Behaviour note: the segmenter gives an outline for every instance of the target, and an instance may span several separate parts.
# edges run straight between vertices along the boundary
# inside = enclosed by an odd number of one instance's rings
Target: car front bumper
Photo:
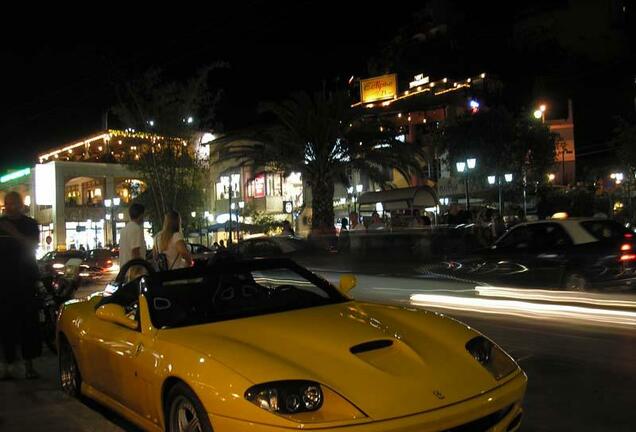
[[[364,419],[355,423],[331,425],[319,424],[301,424],[284,427],[259,424],[227,417],[210,414],[210,418],[213,428],[217,432],[275,432],[297,430],[318,430],[322,432],[436,432],[451,431],[455,428],[463,426],[470,430],[482,430],[490,432],[511,432],[519,430],[523,413],[522,404],[527,384],[527,376],[522,372],[511,380],[503,385],[491,391],[466,401],[437,410],[393,419],[375,421],[371,419]],[[488,426],[483,427],[486,417],[499,411],[508,412],[504,416]]]

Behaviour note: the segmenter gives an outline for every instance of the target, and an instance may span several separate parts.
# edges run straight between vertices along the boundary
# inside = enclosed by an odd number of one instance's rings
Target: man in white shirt
[[[146,248],[144,236],[143,221],[145,207],[139,204],[132,204],[129,209],[130,222],[122,230],[120,234],[119,251],[119,264],[121,268],[129,261],[133,259],[146,259]]]

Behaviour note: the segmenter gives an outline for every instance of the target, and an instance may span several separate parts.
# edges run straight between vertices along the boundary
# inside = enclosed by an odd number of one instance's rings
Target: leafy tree
[[[442,138],[443,148],[446,152],[448,161],[452,163],[472,157],[478,160],[478,171],[484,175],[495,174],[513,173],[517,179],[521,179],[525,173],[528,181],[543,181],[547,170],[554,164],[555,148],[558,136],[550,132],[546,126],[536,121],[532,121],[528,115],[522,113],[517,119],[504,108],[499,107],[474,114],[468,114],[458,117],[445,126]]]
[[[335,183],[340,182],[349,186],[351,170],[358,170],[367,174],[371,180],[384,185],[390,180],[391,168],[397,169],[408,179],[412,173],[421,171],[423,155],[418,146],[403,143],[396,139],[397,132],[378,124],[377,120],[362,118],[358,112],[351,109],[350,100],[345,93],[297,93],[281,103],[263,104],[262,111],[274,119],[272,126],[253,133],[249,139],[239,140],[231,136],[220,148],[219,162],[233,161],[238,165],[249,165],[256,168],[287,173],[294,171],[301,172],[303,179],[311,188],[312,204],[312,229],[318,231],[333,231],[334,217],[333,200]]]
[[[150,69],[139,80],[122,83],[116,88],[120,103],[112,109],[125,128],[152,134],[152,143],[145,142],[141,144],[137,154],[128,161],[132,168],[139,172],[142,180],[146,183],[147,189],[138,196],[137,201],[145,204],[154,226],[161,226],[163,216],[168,209],[175,209],[186,217],[191,209],[201,208],[204,197],[203,191],[208,182],[205,167],[206,161],[200,160],[194,153],[197,138],[195,131],[218,127],[215,121],[215,108],[221,95],[220,91],[211,91],[208,85],[209,74],[224,64],[218,63],[202,69],[195,76],[183,83],[166,81],[159,69]]]

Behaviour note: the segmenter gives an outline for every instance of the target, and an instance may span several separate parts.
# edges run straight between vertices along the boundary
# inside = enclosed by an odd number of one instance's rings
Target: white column
[[[58,247],[62,246],[66,248],[66,229],[65,222],[66,224],[65,207],[65,173],[59,166],[55,166],[55,201],[52,210],[52,217],[54,225],[54,233],[53,237],[55,246]]]

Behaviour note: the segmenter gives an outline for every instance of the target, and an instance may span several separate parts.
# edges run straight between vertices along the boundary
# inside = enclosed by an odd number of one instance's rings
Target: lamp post
[[[198,222],[196,216],[197,218],[197,213],[196,211],[192,211],[190,214],[193,222],[194,229],[197,233],[199,237],[199,241],[201,241],[201,238],[200,229],[197,222]]]
[[[618,186],[623,182],[624,178],[624,174],[620,172],[618,172],[610,174],[610,178],[614,181],[616,186]],[[612,215],[614,211],[613,204],[613,198],[611,194],[610,197],[610,215]],[[629,178],[628,180],[628,185],[629,183]]]
[[[470,208],[469,193],[469,183],[468,174],[469,170],[475,169],[477,161],[475,158],[468,158],[465,162],[461,161],[456,163],[456,168],[459,173],[464,175],[465,188],[466,204],[466,208],[467,212]]]
[[[114,216],[117,206],[118,208],[122,200],[118,197],[115,197],[111,199],[105,199],[104,204],[106,208],[110,209],[110,215],[106,214],[106,219],[111,221],[112,242],[113,246],[117,244],[116,225],[116,220]]]
[[[230,227],[229,232],[228,245],[232,245],[232,211],[234,208],[234,206],[232,202],[232,193],[233,195],[231,178],[230,176],[230,181],[229,185],[224,187],[225,192],[228,194],[229,203],[228,201],[230,219],[229,217]]]
[[[204,214],[204,218],[206,229],[206,244],[209,248],[209,229],[210,213],[209,211],[205,211]]]
[[[238,202],[237,215],[237,244],[240,238],[240,216],[245,205],[244,201],[240,201]]]
[[[493,186],[496,182],[498,186],[498,203],[499,211],[500,215],[503,215],[503,211],[502,188],[502,177],[493,175],[487,178],[489,184]],[[513,175],[509,173],[503,175],[503,177],[506,183],[510,183],[513,179]]]

